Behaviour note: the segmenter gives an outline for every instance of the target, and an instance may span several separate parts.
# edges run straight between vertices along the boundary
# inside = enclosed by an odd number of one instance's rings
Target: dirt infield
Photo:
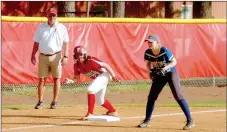
[[[185,118],[180,108],[178,107],[156,107],[153,116],[152,123],[150,128],[138,128],[136,127],[144,117],[146,99],[148,91],[114,92],[107,93],[107,98],[114,104],[125,104],[125,105],[116,105],[121,118],[121,122],[100,122],[78,121],[82,116],[86,114],[87,109],[86,102],[86,92],[77,93],[63,92],[60,93],[59,102],[61,105],[58,109],[54,110],[48,108],[52,95],[51,93],[46,93],[44,99],[46,103],[45,107],[40,110],[33,109],[36,100],[36,96],[2,96],[2,105],[16,105],[21,104],[30,105],[33,107],[20,109],[14,108],[6,110],[2,110],[2,131],[31,132],[60,132],[64,131],[71,132],[90,132],[88,131],[97,132],[103,131],[114,132],[180,132],[185,124]],[[196,124],[195,128],[189,131],[198,132],[226,132],[226,107],[191,107],[192,116]],[[185,97],[189,104],[193,104],[198,102],[215,102],[226,101],[226,87],[219,88],[217,87],[212,88],[206,87],[200,87],[196,88],[184,88],[183,91]],[[163,90],[157,102],[159,104],[175,103],[170,91],[168,90]],[[105,112],[105,109],[99,106],[95,106],[95,115],[100,115]],[[67,107],[62,104],[79,104],[81,105],[69,106]],[[127,104],[136,104],[133,106],[128,106]]]

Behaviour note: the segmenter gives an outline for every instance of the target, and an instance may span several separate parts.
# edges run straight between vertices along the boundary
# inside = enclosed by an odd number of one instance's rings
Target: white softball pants
[[[96,102],[96,104],[100,105],[104,104],[105,99],[104,99],[106,92],[107,85],[109,81],[111,78],[110,74],[107,72],[105,72],[96,77],[93,81],[88,87],[87,91],[89,92],[87,93],[94,94],[95,94]]]

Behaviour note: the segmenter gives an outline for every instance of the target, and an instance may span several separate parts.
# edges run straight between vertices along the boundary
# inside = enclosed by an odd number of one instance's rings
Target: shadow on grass
[[[15,107],[10,108],[8,109],[15,110],[20,110],[22,109]]]

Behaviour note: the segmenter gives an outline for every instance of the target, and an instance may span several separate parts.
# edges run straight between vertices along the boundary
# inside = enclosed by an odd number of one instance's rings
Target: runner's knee
[[[104,103],[104,99],[96,99],[96,104],[99,105],[103,105]]]
[[[89,90],[86,92],[89,94],[94,94],[94,92]]]

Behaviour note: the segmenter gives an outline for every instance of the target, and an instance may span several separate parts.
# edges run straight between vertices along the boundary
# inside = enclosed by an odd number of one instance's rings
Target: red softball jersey
[[[83,74],[90,78],[95,79],[96,77],[104,72],[106,72],[106,69],[101,66],[103,66],[103,62],[98,59],[95,57],[91,57],[89,56],[85,63],[81,63],[77,62],[74,64],[74,75],[76,76],[80,74]]]

